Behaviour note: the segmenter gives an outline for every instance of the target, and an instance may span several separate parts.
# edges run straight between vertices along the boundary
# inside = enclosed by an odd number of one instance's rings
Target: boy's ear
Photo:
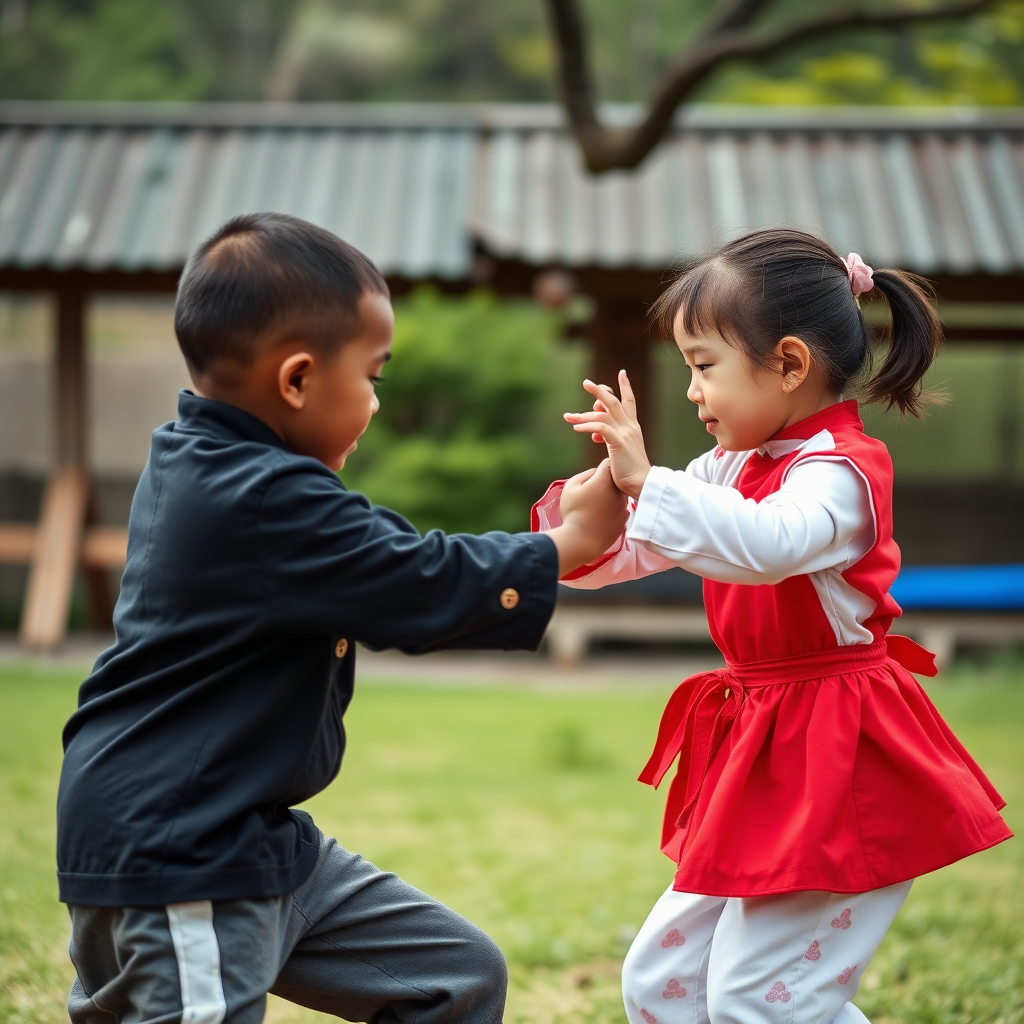
[[[308,392],[308,380],[314,365],[314,357],[309,353],[304,351],[291,354],[279,365],[277,378],[278,390],[283,400],[292,408],[297,411],[304,407]]]
[[[811,370],[813,363],[809,347],[799,337],[787,335],[780,340],[775,349],[778,371],[782,380],[783,389],[790,392],[804,382]]]

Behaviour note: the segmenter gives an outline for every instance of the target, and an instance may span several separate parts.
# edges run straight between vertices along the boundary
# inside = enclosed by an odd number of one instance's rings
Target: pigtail
[[[941,404],[942,396],[923,391],[921,381],[934,359],[943,338],[942,325],[935,306],[935,290],[929,282],[919,276],[897,269],[874,270],[872,281],[874,286],[886,298],[891,314],[891,333],[888,340],[888,350],[884,362],[867,383],[865,397],[868,402],[885,402],[887,409],[896,406],[902,414],[921,415],[924,404]]]

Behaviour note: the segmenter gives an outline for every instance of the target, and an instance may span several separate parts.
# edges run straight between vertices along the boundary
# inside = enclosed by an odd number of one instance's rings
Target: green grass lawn
[[[309,805],[322,830],[458,909],[494,936],[509,958],[512,979],[508,1021],[536,1023],[624,1022],[618,994],[618,965],[631,937],[672,875],[671,864],[655,851],[661,797],[633,780],[647,753],[667,690],[618,688],[577,692],[374,683],[359,690],[348,717],[350,747],[340,779]],[[1024,843],[1016,840],[920,880],[866,976],[857,1001],[876,1024],[1024,1024]],[[79,676],[10,667],[0,670],[0,1022],[54,1022],[66,1018],[62,1003],[71,978],[66,956],[67,920],[54,881],[54,810],[62,724],[73,707]],[[929,692],[1010,802],[1006,817],[1019,832],[1024,826],[1024,666],[953,670]],[[268,1017],[275,1024],[314,1022],[319,1016],[274,1000]]]

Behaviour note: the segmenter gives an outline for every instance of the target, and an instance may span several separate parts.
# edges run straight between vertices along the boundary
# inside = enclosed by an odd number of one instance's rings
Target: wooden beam
[[[89,527],[84,531],[78,560],[85,569],[123,570],[127,554],[127,529],[122,527]],[[30,565],[34,559],[39,528],[35,523],[9,523],[0,526],[0,564]]]
[[[112,294],[175,294],[181,271],[180,267],[164,271],[119,271],[115,270],[85,271],[77,269],[59,270],[42,268],[28,269],[7,266],[3,268],[4,289],[12,291],[41,291],[61,293],[69,290],[85,294],[105,293]]]
[[[34,523],[8,523],[0,526],[0,564],[26,565],[31,563],[34,556],[37,527]]]
[[[21,623],[21,641],[25,647],[47,649],[57,646],[64,638],[90,495],[87,461],[85,353],[85,292],[66,286],[58,295],[58,310],[54,373],[55,467],[46,486],[40,523],[35,541]]]
[[[1019,344],[1024,343],[1024,328],[1017,326],[998,326],[986,325],[975,327],[959,326],[946,326],[943,333],[946,341],[965,343],[990,343]]]
[[[81,551],[81,563],[85,568],[108,570],[123,569],[126,561],[128,536],[126,528],[114,527],[90,527],[85,530]]]
[[[114,599],[110,583],[107,563],[113,558],[115,567],[118,563],[123,568],[128,534],[123,530],[106,530],[95,525],[99,516],[95,484],[90,479],[81,557],[91,626],[95,631],[108,632],[113,628]],[[121,541],[123,535],[123,547]]]
[[[85,466],[87,462],[86,377],[85,364],[85,294],[77,290],[63,290],[58,298],[57,338],[55,372],[55,417],[56,461],[59,466],[66,465]]]
[[[42,515],[36,538],[21,624],[21,641],[24,646],[37,649],[51,649],[60,643],[65,633],[75,571],[78,560],[86,509],[88,483],[83,466],[65,465],[57,468],[48,482],[43,502]]]
[[[93,627],[108,630],[112,622],[113,603],[108,572],[124,567],[127,545],[127,530],[94,526],[97,515],[94,492],[88,471],[88,423],[86,399],[85,309],[86,292],[69,278],[59,293],[54,368],[53,415],[55,423],[55,467],[46,486],[39,526],[22,523],[0,526],[0,562],[30,565],[29,579],[22,613],[21,638],[24,646],[45,649],[58,645],[65,633],[76,568],[82,566]]]

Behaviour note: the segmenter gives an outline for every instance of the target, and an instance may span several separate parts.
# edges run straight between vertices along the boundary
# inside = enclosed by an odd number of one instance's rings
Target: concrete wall
[[[92,353],[89,365],[90,444],[98,488],[98,501],[101,521],[111,524],[126,524],[136,482],[148,456],[150,434],[154,428],[176,416],[177,391],[189,383],[183,361],[177,352]],[[51,460],[53,391],[49,358],[41,352],[0,351],[0,520],[31,521],[38,516],[43,486]],[[0,566],[0,626],[14,626],[25,587],[25,571],[22,567]]]
[[[99,477],[137,478],[147,458],[151,430],[176,416],[177,391],[190,383],[181,356],[174,352],[96,353],[89,359],[90,444],[94,469]],[[48,357],[40,353],[0,351],[0,473],[46,474],[52,449],[52,404],[51,367]]]

